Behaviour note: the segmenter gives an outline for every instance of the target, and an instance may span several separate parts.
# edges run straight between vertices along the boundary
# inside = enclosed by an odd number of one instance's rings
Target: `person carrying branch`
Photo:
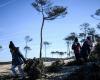
[[[19,47],[15,47],[14,43],[11,41],[10,42],[9,47],[12,57],[12,65],[11,69],[13,73],[13,77],[16,77],[17,76],[17,72],[16,72],[15,68],[18,67],[18,70],[20,74],[20,79],[23,79],[25,77],[24,72],[21,66],[23,63],[26,63],[26,60],[23,56],[19,50]]]

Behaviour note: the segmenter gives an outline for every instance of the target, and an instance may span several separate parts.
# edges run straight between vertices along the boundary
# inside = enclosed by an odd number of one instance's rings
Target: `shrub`
[[[85,65],[80,67],[80,68],[73,73],[68,76],[68,77],[62,79],[65,80],[100,80],[100,64],[94,63],[89,63]]]
[[[57,72],[61,71],[62,67],[63,65],[64,67],[64,62],[60,61],[62,60],[58,60],[54,62],[53,62],[51,66],[47,67],[47,72]]]
[[[93,62],[96,61],[97,61],[97,57],[98,55],[93,52],[92,52],[89,57],[89,61]]]
[[[95,48],[91,55],[90,56],[90,60],[95,61],[96,60],[100,60],[100,42],[98,42],[95,46]]]
[[[29,76],[30,80],[34,80],[38,78],[41,78],[41,75],[44,67],[43,66],[43,62],[38,59],[28,59],[25,66],[24,65],[24,70],[28,76]]]
[[[82,65],[84,62],[81,58],[79,62],[78,62],[75,60],[71,61],[64,65],[67,66],[73,66],[78,65]]]

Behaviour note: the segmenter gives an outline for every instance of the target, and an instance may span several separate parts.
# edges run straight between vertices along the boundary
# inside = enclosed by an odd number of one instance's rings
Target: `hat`
[[[14,49],[15,47],[14,43],[11,41],[10,42],[9,47],[10,49]]]

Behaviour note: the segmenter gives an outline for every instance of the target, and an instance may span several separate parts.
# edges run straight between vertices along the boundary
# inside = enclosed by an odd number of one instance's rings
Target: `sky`
[[[33,40],[27,44],[31,47],[32,50],[28,52],[28,58],[39,57],[40,38],[41,17],[41,14],[34,9],[31,4],[35,0],[0,0],[0,46],[1,44],[3,48],[0,51],[0,61],[11,61],[11,54],[9,50],[9,41],[13,41],[16,46],[19,47],[22,54],[25,55],[24,47],[25,45],[25,36],[29,35]],[[52,0],[55,6],[56,5],[62,5],[66,7],[67,7],[68,14],[65,17],[56,19],[57,20],[49,21],[45,21],[45,23],[43,33],[43,41],[47,41],[51,43],[47,48],[47,57],[51,57],[51,56],[50,52],[58,50],[59,51],[67,51],[66,43],[63,39],[67,36],[72,32],[76,32],[77,33],[81,32],[80,29],[80,25],[86,22],[90,23],[91,26],[89,27],[96,27],[96,26],[100,21],[93,19],[90,15],[95,13],[95,9],[96,11],[99,7],[100,9],[100,0]],[[44,58],[44,45],[43,48],[43,55],[42,55]],[[64,55],[64,57],[67,57],[67,55]]]

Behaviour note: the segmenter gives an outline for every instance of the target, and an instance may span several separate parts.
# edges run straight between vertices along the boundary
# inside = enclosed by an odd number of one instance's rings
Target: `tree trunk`
[[[45,61],[46,59],[46,44],[45,46]]]
[[[25,59],[27,59],[27,47],[25,50]],[[27,40],[26,42],[26,48],[27,46]]]
[[[27,48],[25,51],[25,59],[27,59]]]
[[[40,60],[42,57],[42,52],[43,40],[43,30],[44,22],[45,20],[43,16],[43,18],[41,28],[40,37],[41,41],[40,39]]]
[[[53,55],[52,53],[52,57],[53,59]]]

